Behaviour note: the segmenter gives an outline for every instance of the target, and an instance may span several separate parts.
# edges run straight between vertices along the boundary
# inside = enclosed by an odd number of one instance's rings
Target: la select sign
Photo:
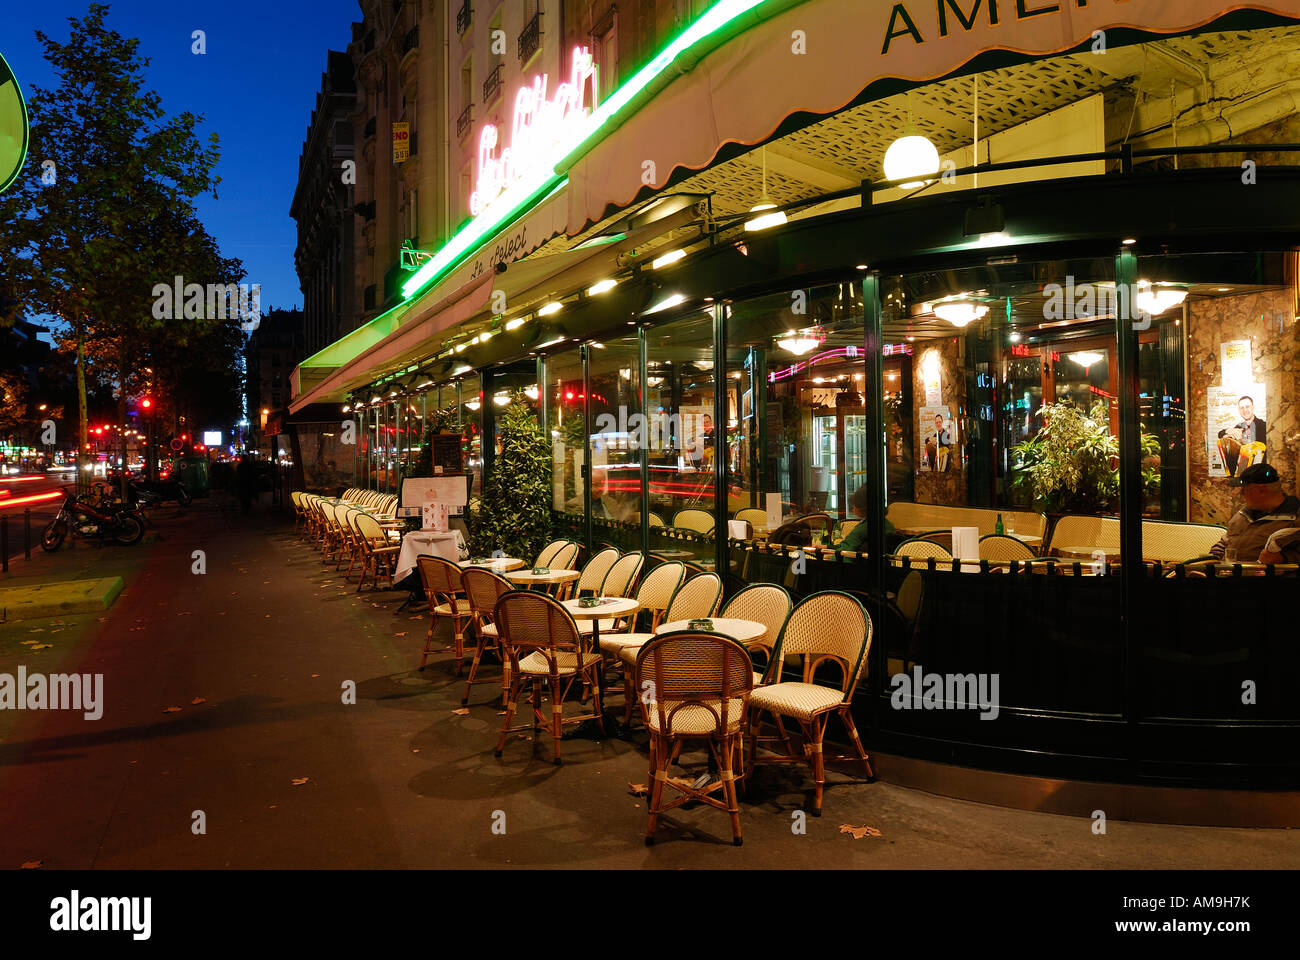
[[[510,145],[502,148],[497,125],[485,124],[479,138],[477,173],[474,190],[470,198],[470,213],[476,217],[513,184],[552,160],[561,144],[574,141],[584,119],[598,103],[598,69],[588,48],[578,46],[573,53],[570,77],[556,88],[553,95],[548,98],[548,77],[545,73],[535,77],[532,84],[519,90],[515,99]]]

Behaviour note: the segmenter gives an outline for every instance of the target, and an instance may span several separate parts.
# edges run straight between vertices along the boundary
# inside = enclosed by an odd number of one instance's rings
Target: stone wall
[[[1250,339],[1252,350],[1252,382],[1262,383],[1266,389],[1267,460],[1279,470],[1286,492],[1295,492],[1300,450],[1300,338],[1297,334],[1293,296],[1289,290],[1195,301],[1189,307],[1188,334],[1188,453],[1190,482],[1189,521],[1224,524],[1241,505],[1237,491],[1228,485],[1227,479],[1208,476],[1210,446],[1207,435],[1206,389],[1221,385],[1220,346],[1223,341]]]

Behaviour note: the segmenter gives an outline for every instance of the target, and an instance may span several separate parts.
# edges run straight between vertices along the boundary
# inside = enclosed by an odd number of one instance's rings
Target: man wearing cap
[[[1246,505],[1230,519],[1224,536],[1211,550],[1212,556],[1232,562],[1289,563],[1300,562],[1300,499],[1282,492],[1278,471],[1270,464],[1256,464],[1245,469],[1240,477],[1228,482],[1235,486],[1240,486]]]

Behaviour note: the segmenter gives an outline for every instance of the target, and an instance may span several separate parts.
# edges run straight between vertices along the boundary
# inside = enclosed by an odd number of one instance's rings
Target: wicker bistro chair
[[[492,652],[503,666],[502,695],[504,700],[509,687],[509,667],[501,649],[499,631],[493,620],[496,604],[500,597],[515,589],[509,581],[489,570],[478,568],[469,568],[462,571],[461,580],[471,611],[476,641],[475,651],[468,675],[462,705],[467,704],[472,685],[478,681],[477,676],[484,652]]]
[[[978,545],[980,559],[999,562],[1033,560],[1037,555],[1025,544],[1016,538],[1004,535],[993,534],[980,537]]]
[[[808,596],[795,607],[779,637],[761,687],[756,689],[751,700],[751,765],[758,763],[810,763],[816,783],[812,814],[820,817],[825,780],[824,731],[830,715],[838,714],[856,750],[856,757],[834,756],[831,761],[861,760],[869,782],[875,775],[852,720],[851,706],[856,684],[865,670],[872,637],[872,621],[862,605],[854,596],[838,591],[825,591]],[[772,716],[787,751],[783,754],[762,757],[758,755],[760,725],[764,712]],[[802,681],[779,681],[778,672],[786,654],[803,655]],[[842,676],[839,688],[814,682],[816,669],[827,661],[840,665]],[[796,754],[783,722],[785,716],[798,722],[803,736],[802,750]],[[766,742],[774,742],[779,738],[761,738]]]
[[[357,530],[361,539],[362,561],[362,571],[356,592],[360,592],[368,576],[372,579],[373,586],[377,589],[381,571],[385,574],[391,588],[393,575],[401,545],[394,544],[386,537],[383,530],[375,520],[367,515],[361,514],[355,520]]]
[[[630,597],[644,564],[644,556],[639,553],[629,553],[618,558],[607,574],[598,592],[601,596],[618,597]]]
[[[734,519],[748,522],[753,527],[767,528],[767,513],[765,509],[757,508],[744,508],[737,511],[734,515]]]
[[[456,666],[456,676],[460,675],[463,666],[464,648],[464,624],[473,619],[473,610],[469,601],[463,595],[462,570],[458,565],[437,556],[419,556],[417,560],[417,565],[429,605],[431,617],[420,667],[422,671],[433,652],[432,647],[434,631],[439,619],[445,617],[453,620]]]
[[[673,517],[672,524],[674,528],[693,531],[698,533],[711,534],[715,529],[715,521],[712,513],[696,508],[687,508],[678,511]]]
[[[619,558],[618,549],[610,548],[598,552],[591,557],[584,566],[574,589],[574,596],[581,596],[585,593],[598,594],[608,574]]]
[[[904,566],[903,562],[899,558],[908,557],[914,560],[924,560],[930,558],[941,560],[951,561],[953,557],[950,551],[938,543],[922,538],[913,538],[902,543],[894,550],[893,566]]]
[[[649,572],[641,582],[634,596],[639,605],[638,615],[649,614],[651,632],[660,624],[672,598],[686,576],[684,564],[678,561],[665,561]],[[632,628],[636,617],[600,619],[599,626],[602,638],[602,650],[606,649],[603,642],[606,635],[621,631],[626,632]],[[585,634],[592,632],[594,620],[579,621],[579,630]]]
[[[734,846],[743,844],[736,785],[738,769],[743,769],[743,740],[752,685],[752,664],[745,648],[731,638],[716,634],[682,631],[659,636],[638,649],[633,671],[637,687],[646,691],[641,700],[643,721],[650,734],[648,818],[645,845],[653,844],[660,815],[693,799],[726,811],[730,815]],[[706,740],[722,779],[700,790],[668,777],[668,764],[683,740]],[[674,789],[681,795],[668,803],[664,801],[665,787]],[[712,795],[716,790],[722,793],[721,799]]]
[[[716,615],[720,605],[722,592],[722,580],[716,573],[703,573],[686,580],[673,595],[662,622],[708,618]],[[630,723],[635,699],[634,668],[638,650],[656,635],[651,633],[616,633],[609,637],[602,636],[600,642],[601,653],[624,664],[625,722]]]
[[[504,722],[494,756],[501,757],[508,735],[527,727],[511,727],[525,681],[531,685],[532,730],[538,731],[545,725],[552,735],[555,764],[561,764],[560,747],[563,725],[596,719],[605,731],[598,678],[601,664],[601,654],[586,649],[574,619],[560,603],[545,594],[533,591],[512,591],[498,599],[494,617],[509,664],[510,678]],[[594,713],[565,718],[562,705],[577,680],[592,690]],[[541,710],[543,687],[549,695],[551,704],[549,721]]]
[[[764,624],[767,629],[762,637],[749,641],[746,645],[751,654],[756,649],[762,650],[770,664],[772,652],[792,610],[792,599],[786,588],[778,584],[756,583],[739,590],[723,607],[719,617],[754,621]],[[752,680],[757,687],[762,681],[762,674],[756,672]]]
[[[839,521],[833,539],[834,543],[840,543],[848,536],[850,532],[858,526],[863,521],[856,519],[845,519]]]
[[[569,540],[556,540],[546,545],[538,555],[534,567],[542,567],[558,569],[567,569],[569,568],[563,561],[571,564],[576,557],[578,545]]]

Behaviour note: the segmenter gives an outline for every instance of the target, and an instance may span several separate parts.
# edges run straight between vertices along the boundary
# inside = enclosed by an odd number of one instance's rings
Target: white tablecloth
[[[399,582],[407,576],[416,571],[417,557],[422,556],[439,556],[453,563],[468,558],[468,549],[460,530],[454,530],[444,533],[420,530],[408,534],[403,538],[393,582]]]

